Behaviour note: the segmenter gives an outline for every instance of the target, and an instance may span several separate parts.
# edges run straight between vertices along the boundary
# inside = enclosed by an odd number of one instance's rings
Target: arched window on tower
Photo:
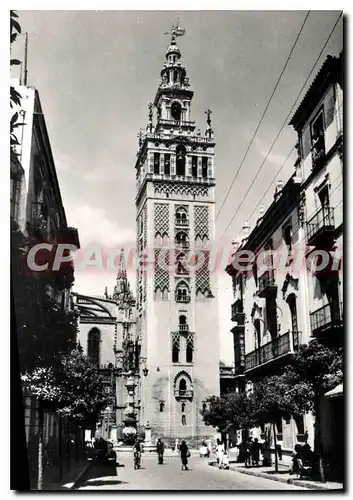
[[[187,385],[185,379],[183,378],[182,377],[179,383],[179,395],[181,396],[185,395],[187,389]]]
[[[187,342],[186,353],[186,362],[188,363],[192,363],[193,361],[193,346],[191,342]]]
[[[207,178],[208,176],[208,158],[206,157],[202,157],[202,178]]]
[[[181,104],[178,102],[176,101],[172,103],[171,108],[171,113],[172,119],[176,121],[180,121],[181,119]]]
[[[91,362],[99,366],[100,358],[100,342],[101,338],[100,331],[96,328],[92,328],[94,329],[91,329],[88,335],[87,355]]]
[[[184,413],[182,416],[181,423],[182,421],[182,425],[186,425],[186,417]]]
[[[181,412],[184,413],[185,411],[186,404],[184,401],[181,405]]]
[[[177,343],[173,343],[172,352],[172,362],[175,363],[179,363],[179,345]]]
[[[176,149],[176,175],[179,176],[185,176],[186,153],[186,148],[182,145],[178,145]]]

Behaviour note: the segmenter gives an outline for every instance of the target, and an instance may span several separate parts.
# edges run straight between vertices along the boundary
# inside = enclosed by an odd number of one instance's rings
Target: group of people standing
[[[184,439],[179,447],[182,466],[182,470],[188,470],[188,459],[190,456],[190,452],[186,443]],[[158,464],[163,464],[165,445],[161,438],[158,438],[156,444],[156,448],[158,459]],[[141,453],[141,446],[138,439],[137,439],[133,448],[135,464],[137,460],[140,465]]]

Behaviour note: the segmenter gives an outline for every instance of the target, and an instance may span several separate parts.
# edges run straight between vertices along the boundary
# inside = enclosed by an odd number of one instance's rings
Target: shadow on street
[[[119,480],[117,473],[117,468],[121,467],[121,465],[116,468],[115,464],[106,464],[102,465],[98,464],[94,464],[88,472],[84,475],[79,483],[75,488],[95,487],[107,485],[114,485],[127,484],[126,481]]]

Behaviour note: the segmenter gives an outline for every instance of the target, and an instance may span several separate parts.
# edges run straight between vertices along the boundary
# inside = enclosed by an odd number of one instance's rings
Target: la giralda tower
[[[142,357],[148,369],[148,375],[140,378],[140,425],[144,427],[148,423],[152,429],[152,436],[171,438],[204,438],[214,435],[214,429],[204,425],[200,413],[208,396],[219,395],[219,346],[217,278],[209,264],[210,252],[215,236],[215,190],[214,141],[211,126],[211,111],[207,109],[205,117],[206,129],[204,135],[192,120],[191,105],[194,93],[176,40],[186,31],[177,26],[172,28],[170,44],[165,55],[166,59],[160,74],[161,78],[153,103],[149,103],[149,116],[146,131],[140,132],[136,166],[137,191],[136,202],[137,249],[142,261],[137,271],[138,334]]]

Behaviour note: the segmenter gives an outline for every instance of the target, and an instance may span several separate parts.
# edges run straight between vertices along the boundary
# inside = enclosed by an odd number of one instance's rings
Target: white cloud
[[[126,228],[121,228],[117,223],[113,222],[109,219],[105,210],[101,208],[97,208],[86,204],[71,206],[66,203],[66,210],[70,215],[68,219],[69,225],[78,228],[81,247],[82,248],[95,242],[100,244],[106,248],[121,246],[128,243],[135,243],[135,229],[130,227]]]

